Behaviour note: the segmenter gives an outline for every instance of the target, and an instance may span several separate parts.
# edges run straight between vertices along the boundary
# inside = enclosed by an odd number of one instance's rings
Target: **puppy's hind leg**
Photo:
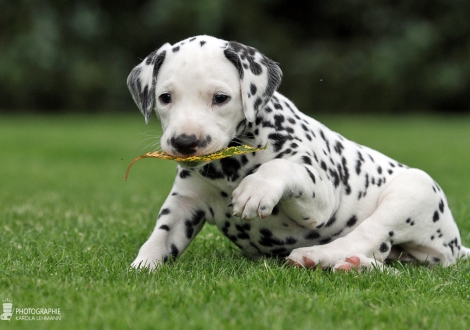
[[[368,268],[381,264],[389,255],[394,245],[400,246],[409,256],[418,261],[426,261],[432,264],[440,263],[445,266],[452,264],[461,253],[458,251],[468,251],[461,247],[460,239],[457,227],[453,219],[442,192],[428,175],[421,171],[413,169],[409,169],[404,171],[392,180],[385,189],[379,199],[376,211],[369,217],[360,223],[352,232],[325,245],[295,249],[288,258],[288,262],[298,266],[311,267],[331,267],[335,269]]]

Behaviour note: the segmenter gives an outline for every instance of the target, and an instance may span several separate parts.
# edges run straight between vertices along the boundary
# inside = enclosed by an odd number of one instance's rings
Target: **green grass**
[[[464,261],[448,269],[398,265],[399,275],[379,273],[332,273],[288,268],[274,260],[251,261],[245,258],[213,227],[206,226],[181,258],[152,273],[129,270],[128,266],[152,230],[156,216],[172,184],[175,168],[172,162],[160,160],[143,160],[133,166],[128,183],[123,181],[126,167],[133,158],[152,149],[145,146],[157,140],[148,138],[159,134],[159,124],[155,119],[146,127],[137,113],[133,116],[0,117],[0,301],[10,297],[15,308],[61,308],[61,321],[0,321],[2,329],[250,329],[470,329],[470,261]],[[346,137],[380,150],[408,165],[424,169],[436,179],[446,192],[465,244],[470,246],[470,117],[321,117],[320,120]]]

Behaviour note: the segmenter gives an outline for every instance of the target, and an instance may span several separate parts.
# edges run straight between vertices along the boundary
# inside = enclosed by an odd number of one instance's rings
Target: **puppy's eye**
[[[168,93],[164,93],[160,95],[159,98],[160,101],[165,104],[168,104],[172,102],[171,94]]]
[[[223,94],[216,94],[213,96],[213,100],[212,103],[218,105],[220,105],[226,103],[231,98],[227,95]]]

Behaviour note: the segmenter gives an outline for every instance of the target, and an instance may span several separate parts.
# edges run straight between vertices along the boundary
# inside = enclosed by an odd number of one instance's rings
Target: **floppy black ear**
[[[254,122],[258,111],[264,107],[281,83],[282,76],[282,72],[279,66],[273,61],[266,57],[254,48],[235,42],[229,42],[224,51],[226,58],[232,62],[236,67],[239,73],[241,82],[242,100],[246,119],[250,122]]]
[[[160,68],[166,56],[166,50],[170,45],[167,43],[157,50],[148,55],[143,61],[132,70],[127,79],[127,85],[136,104],[144,116],[147,124],[149,120],[155,103],[155,95],[156,79]]]

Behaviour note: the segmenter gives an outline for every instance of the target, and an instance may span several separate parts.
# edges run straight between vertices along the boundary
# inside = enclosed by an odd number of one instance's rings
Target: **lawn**
[[[128,266],[154,227],[156,216],[172,184],[176,164],[162,160],[142,160],[133,166],[128,182],[123,181],[126,167],[133,158],[152,149],[159,132],[159,124],[155,117],[147,127],[139,114],[131,116],[0,116],[0,300],[11,299],[14,308],[60,308],[60,321],[16,320],[17,314],[9,321],[0,321],[1,329],[303,329],[470,329],[470,260],[446,269],[396,265],[399,274],[371,273],[335,273],[289,268],[274,260],[251,261],[245,258],[214,227],[206,226],[182,257],[152,273],[130,270]],[[378,117],[324,116],[319,119],[346,137],[379,150],[408,165],[426,170],[444,189],[466,245],[470,246],[470,117]]]

